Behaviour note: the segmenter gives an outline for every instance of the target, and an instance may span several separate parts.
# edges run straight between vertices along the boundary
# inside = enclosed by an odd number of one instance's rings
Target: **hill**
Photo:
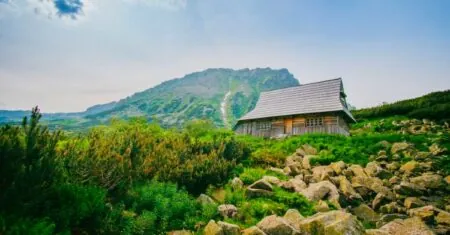
[[[412,119],[405,116],[374,115],[351,126],[351,136],[313,134],[276,139],[267,139],[233,134],[230,130],[213,128],[209,123],[201,120],[190,122],[179,130],[161,128],[157,123],[148,123],[145,118],[115,121],[76,135],[68,135],[63,131],[50,131],[39,123],[40,113],[34,108],[30,119],[21,126],[0,126],[0,219],[0,234],[210,234],[379,234],[449,234],[450,230],[450,128],[447,122]],[[414,108],[422,108],[418,102]]]
[[[67,129],[75,129],[105,123],[113,117],[124,119],[143,115],[148,120],[158,120],[161,125],[166,127],[181,126],[188,120],[197,119],[210,119],[217,127],[232,127],[236,120],[254,107],[261,91],[265,91],[299,85],[299,83],[287,69],[276,70],[268,68],[246,69],[236,70],[219,68],[206,70],[189,74],[181,78],[172,79],[154,87],[134,94],[119,101],[101,105],[95,105],[80,113],[69,113],[43,114],[43,121],[51,127],[61,126]],[[27,112],[23,111],[0,111],[0,122],[18,122]]]

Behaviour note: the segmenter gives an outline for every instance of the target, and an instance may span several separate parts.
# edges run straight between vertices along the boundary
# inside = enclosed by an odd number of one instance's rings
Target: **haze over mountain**
[[[101,123],[105,123],[113,117],[125,119],[132,117],[141,116],[145,117],[149,120],[157,119],[163,126],[182,126],[186,121],[194,119],[211,119],[216,126],[225,127],[232,127],[236,120],[254,107],[261,91],[265,91],[299,85],[299,83],[287,69],[281,69],[277,70],[268,68],[246,69],[237,70],[222,68],[216,68],[192,73],[180,78],[176,78],[162,83],[156,86],[134,94],[123,99],[105,104],[94,105],[83,112],[73,113],[66,113],[44,114],[44,120],[48,120],[50,125],[61,125],[71,128],[76,128],[84,126],[90,126]],[[29,111],[0,111],[0,122],[18,122]]]

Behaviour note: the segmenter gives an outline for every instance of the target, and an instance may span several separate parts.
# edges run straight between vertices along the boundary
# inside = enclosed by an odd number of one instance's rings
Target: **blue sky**
[[[44,112],[69,111],[81,111],[92,105],[117,100],[170,79],[207,68],[222,67],[239,69],[260,67],[287,68],[302,83],[306,83],[339,77],[343,77],[350,103],[358,107],[365,107],[422,95],[432,91],[450,89],[450,0],[363,0],[323,1],[282,0],[278,1],[254,0],[86,0],[0,0],[0,109],[27,109],[38,104]]]

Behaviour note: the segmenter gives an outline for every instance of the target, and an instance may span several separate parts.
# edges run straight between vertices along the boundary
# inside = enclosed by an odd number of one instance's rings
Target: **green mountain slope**
[[[287,69],[281,69],[277,70],[268,68],[246,69],[238,70],[219,68],[206,70],[189,74],[181,78],[172,79],[154,87],[134,94],[122,100],[102,105],[96,105],[89,108],[84,112],[72,115],[64,114],[44,114],[44,119],[50,127],[59,126],[69,129],[95,125],[106,122],[114,117],[125,119],[138,116],[144,116],[149,120],[158,120],[162,126],[170,127],[175,126],[182,126],[186,121],[196,119],[211,119],[216,126],[223,127],[230,127],[243,115],[253,108],[257,101],[261,91],[277,89],[298,85],[299,83]],[[11,120],[4,116],[2,120]]]

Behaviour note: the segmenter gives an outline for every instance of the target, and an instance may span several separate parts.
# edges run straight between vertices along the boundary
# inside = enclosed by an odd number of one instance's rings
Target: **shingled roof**
[[[281,89],[264,92],[261,92],[260,97],[254,109],[239,119],[239,121],[264,118],[302,114],[331,112],[342,111],[350,120],[355,121],[355,120],[347,108],[342,103],[340,99],[341,92],[343,92],[343,86],[341,77],[336,79],[328,80],[317,82]]]

